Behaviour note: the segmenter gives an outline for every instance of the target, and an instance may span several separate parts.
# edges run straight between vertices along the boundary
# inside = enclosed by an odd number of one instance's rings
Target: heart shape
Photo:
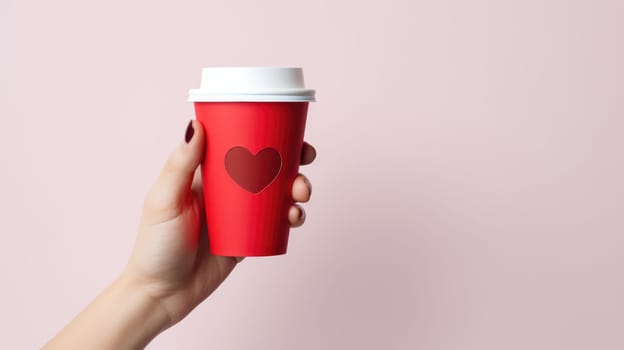
[[[254,156],[246,147],[236,146],[227,151],[225,158],[225,167],[228,174],[239,186],[248,191],[255,194],[260,192],[270,185],[280,172],[282,163],[281,157],[279,152],[272,148],[264,148]]]

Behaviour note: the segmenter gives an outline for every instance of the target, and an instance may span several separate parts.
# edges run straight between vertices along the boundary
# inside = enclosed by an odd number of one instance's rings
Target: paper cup
[[[297,175],[301,156],[308,104],[314,100],[314,91],[304,88],[302,69],[297,68],[240,67],[216,67],[203,69],[200,89],[190,90],[189,100],[194,102],[196,116],[206,132],[205,156],[202,165],[203,186],[210,250],[214,255],[235,256],[268,256],[286,253],[289,231],[288,211],[292,203],[292,183]]]

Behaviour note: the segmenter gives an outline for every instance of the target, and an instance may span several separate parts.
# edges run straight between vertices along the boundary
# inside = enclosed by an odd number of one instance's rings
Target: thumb
[[[191,186],[195,171],[201,162],[204,154],[205,136],[204,131],[200,123],[195,120],[191,120],[188,125],[185,134],[185,138],[170,155],[163,168],[156,182],[150,191],[146,199],[145,208],[151,211],[155,211],[159,214],[167,216],[163,221],[179,215],[191,198]]]

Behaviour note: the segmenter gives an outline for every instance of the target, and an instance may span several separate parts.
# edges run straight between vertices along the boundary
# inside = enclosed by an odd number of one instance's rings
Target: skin
[[[158,178],[146,197],[134,248],[128,263],[116,280],[98,296],[59,333],[45,345],[43,349],[141,349],[160,333],[180,321],[215,290],[243,258],[216,256],[209,253],[205,224],[201,186],[198,168],[201,161],[205,139],[203,128],[197,121],[192,121],[193,135],[189,142],[183,142],[172,152]],[[311,194],[311,184],[305,176],[299,175],[292,185],[292,197],[294,202],[308,202]],[[305,212],[300,205],[295,204],[289,209],[288,218],[292,228],[300,226],[305,222]],[[304,142],[301,160],[302,165],[311,163],[317,155],[312,146]]]

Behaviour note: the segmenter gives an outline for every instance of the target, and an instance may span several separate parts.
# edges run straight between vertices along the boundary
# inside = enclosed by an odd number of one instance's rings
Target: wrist
[[[170,325],[168,316],[158,300],[153,298],[128,275],[124,273],[107,288],[68,325],[46,345],[45,349],[135,349],[144,348],[155,337]]]
[[[159,299],[152,296],[144,286],[128,272],[124,271],[113,283],[105,293],[109,295],[110,299],[114,301],[120,313],[121,325],[122,323],[129,332],[121,332],[120,335],[126,339],[121,341],[124,344],[131,344],[138,347],[144,347],[155,337],[164,330],[171,326],[169,315],[162,306]]]

